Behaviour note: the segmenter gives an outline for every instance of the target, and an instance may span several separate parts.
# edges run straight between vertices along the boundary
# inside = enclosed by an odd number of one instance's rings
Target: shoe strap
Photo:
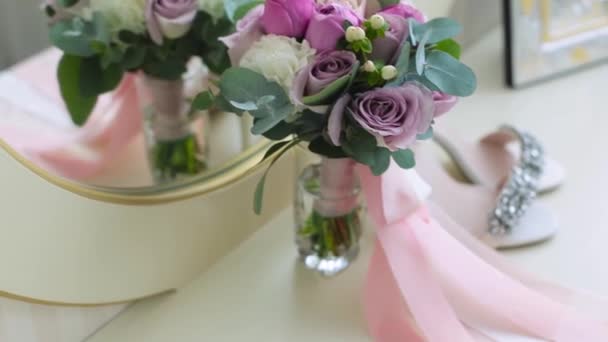
[[[511,126],[501,126],[500,132],[511,136],[513,140],[517,140],[521,149],[520,158],[516,164],[512,169],[509,177],[500,191],[495,210],[491,213],[489,221],[489,230],[492,235],[502,235],[510,233],[518,224],[536,198],[538,193],[539,180],[543,172],[545,164],[545,157],[544,150],[538,139],[528,133],[519,130]]]

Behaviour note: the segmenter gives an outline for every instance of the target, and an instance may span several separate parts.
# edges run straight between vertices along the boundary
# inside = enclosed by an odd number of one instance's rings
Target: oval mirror
[[[187,283],[240,243],[290,202],[291,192],[284,189],[284,184],[291,184],[294,163],[287,159],[279,163],[276,177],[268,184],[268,191],[277,195],[268,199],[263,217],[254,215],[252,209],[252,192],[262,170],[260,162],[270,143],[249,134],[251,123],[236,115],[217,111],[187,111],[186,120],[192,139],[173,136],[180,144],[169,145],[173,152],[150,138],[167,132],[170,137],[174,131],[155,126],[154,113],[146,110],[161,96],[176,89],[137,76],[125,78],[114,94],[100,98],[90,119],[80,127],[72,122],[63,102],[57,80],[58,65],[64,61],[59,50],[50,49],[8,66],[0,52],[0,101],[0,168],[4,177],[0,180],[3,223],[0,227],[0,267],[6,270],[0,277],[0,295],[36,302],[67,305],[92,305],[131,301],[174,289]],[[206,67],[196,61],[191,63],[180,87],[185,102],[191,105],[207,77]],[[0,46],[8,46],[3,35],[0,39]],[[42,26],[38,34],[44,37],[46,28]]]

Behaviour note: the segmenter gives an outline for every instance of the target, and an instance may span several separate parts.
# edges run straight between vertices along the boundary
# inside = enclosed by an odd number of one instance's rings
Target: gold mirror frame
[[[163,185],[137,188],[117,188],[97,186],[81,183],[63,178],[37,165],[20,154],[0,138],[0,147],[19,163],[38,176],[48,182],[72,193],[94,200],[110,203],[126,205],[154,205],[175,202],[207,194],[221,189],[233,184],[267,164],[262,161],[265,153],[272,144],[271,140],[263,140],[251,146],[242,153],[224,164],[210,171],[187,180],[179,181]]]

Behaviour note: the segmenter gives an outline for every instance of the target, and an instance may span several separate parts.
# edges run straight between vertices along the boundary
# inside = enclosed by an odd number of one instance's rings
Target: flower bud
[[[382,78],[387,81],[391,80],[397,77],[398,73],[398,71],[396,67],[391,65],[386,65],[388,66],[383,67],[381,71]]]
[[[374,62],[372,61],[367,61],[363,66],[363,70],[369,73],[376,71],[376,66]]]
[[[376,30],[380,30],[381,29],[385,26],[386,22],[383,16],[382,16],[378,14],[374,14],[370,19],[371,27]]]
[[[365,39],[366,35],[365,31],[360,27],[354,26],[350,26],[346,31],[346,40],[350,43],[358,41]]]

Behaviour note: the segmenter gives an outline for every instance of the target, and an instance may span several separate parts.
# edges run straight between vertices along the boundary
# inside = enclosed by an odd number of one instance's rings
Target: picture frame
[[[608,0],[503,0],[504,10],[505,49],[506,63],[506,81],[510,87],[519,88],[531,85],[604,62],[608,60]]]

